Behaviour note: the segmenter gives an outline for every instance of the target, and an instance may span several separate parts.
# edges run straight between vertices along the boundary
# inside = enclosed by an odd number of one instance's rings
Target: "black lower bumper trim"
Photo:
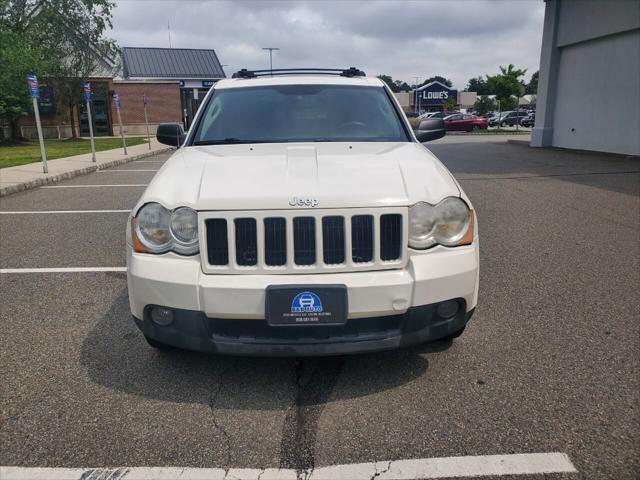
[[[387,350],[425,343],[452,336],[463,329],[475,310],[466,311],[466,302],[462,299],[455,299],[460,305],[456,315],[450,318],[441,318],[437,312],[440,303],[409,308],[404,314],[388,316],[352,319],[342,326],[306,326],[270,327],[265,320],[223,319],[210,318],[200,311],[173,309],[175,320],[168,326],[159,326],[150,319],[150,311],[154,306],[146,306],[143,319],[134,318],[136,324],[147,337],[167,345],[190,350],[233,355],[262,356],[317,356],[351,354]]]

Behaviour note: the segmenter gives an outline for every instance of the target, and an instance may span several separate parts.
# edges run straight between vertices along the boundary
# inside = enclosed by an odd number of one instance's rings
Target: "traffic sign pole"
[[[48,173],[48,168],[45,148],[39,113],[38,99],[39,97],[39,85],[37,77],[35,74],[27,74],[26,79],[28,84],[31,97],[33,102],[33,106],[37,129],[43,167],[43,173]]]
[[[91,149],[92,153],[92,162],[96,162],[95,146],[94,141],[94,137],[92,123],[92,118],[91,111],[90,102],[88,99],[86,102],[87,113],[88,115],[88,120],[90,136]]]
[[[43,166],[43,173],[48,173],[48,167],[45,148],[44,145],[43,135],[42,131],[38,105],[37,98],[32,98],[34,111],[36,122],[38,136],[39,140],[41,155]]]
[[[148,121],[147,110],[147,102],[148,102],[147,98],[146,93],[143,93],[143,97],[144,115],[147,135],[148,145],[149,150],[151,150],[150,134]]]
[[[94,135],[93,131],[91,109],[90,105],[91,99],[91,89],[90,82],[85,82],[83,88],[87,111],[88,121],[90,136],[90,140],[92,155],[92,162],[96,162],[95,148],[94,139]]]
[[[122,123],[120,109],[117,109],[118,123],[119,121],[120,126],[120,130],[122,142],[123,147],[125,156],[126,155],[128,155],[127,150],[127,148],[125,140],[124,131]]]
[[[115,106],[118,118],[119,126],[120,124],[120,130],[122,142],[123,147],[125,156],[126,155],[128,155],[127,150],[126,142],[125,141],[124,130],[121,117],[121,113],[120,108],[121,108],[121,104],[118,93],[114,93],[113,96]]]

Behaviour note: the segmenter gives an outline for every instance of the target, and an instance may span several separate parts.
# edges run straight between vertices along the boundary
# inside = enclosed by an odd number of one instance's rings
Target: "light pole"
[[[272,76],[273,65],[272,60],[272,52],[275,50],[280,50],[280,48],[274,47],[264,47],[261,49],[266,50],[270,51],[269,52],[270,62],[270,70]]]
[[[414,88],[415,88],[414,93],[414,113],[419,113],[419,101],[418,84],[418,80],[423,77],[416,76],[414,77],[415,81]]]

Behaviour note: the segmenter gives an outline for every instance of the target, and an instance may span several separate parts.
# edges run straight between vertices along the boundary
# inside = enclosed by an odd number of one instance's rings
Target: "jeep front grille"
[[[200,212],[200,222],[203,269],[205,273],[222,273],[321,273],[399,268],[405,265],[407,236],[406,208],[381,208],[379,209],[300,210],[233,212]]]

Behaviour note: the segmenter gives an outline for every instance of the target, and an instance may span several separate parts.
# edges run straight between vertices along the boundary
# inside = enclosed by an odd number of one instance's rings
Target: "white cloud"
[[[267,1],[120,0],[114,12],[114,29],[110,34],[122,46],[169,47],[167,21],[171,24],[172,47],[215,49],[228,74],[241,68],[268,68],[268,55],[261,47],[281,47],[274,55],[274,67],[341,67],[356,66],[363,69],[370,75],[387,74],[410,82],[416,76],[424,77],[441,75],[452,79],[456,87],[463,88],[470,77],[497,72],[499,66],[511,63],[532,73],[538,69],[544,10],[544,2],[537,0],[504,2],[483,0],[467,1]]]

